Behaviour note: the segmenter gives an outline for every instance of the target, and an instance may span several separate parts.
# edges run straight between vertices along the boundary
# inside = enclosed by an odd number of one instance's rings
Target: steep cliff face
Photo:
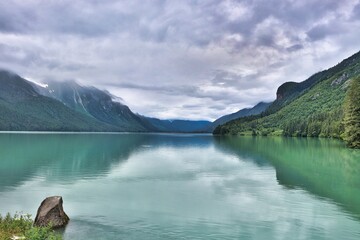
[[[360,60],[360,51],[352,56],[344,60],[335,66],[326,70],[317,73],[313,75],[304,81],[299,83],[295,82],[286,82],[280,86],[277,90],[276,95],[276,99],[268,109],[266,110],[267,114],[274,113],[300,96],[304,94],[317,84],[321,82],[336,76],[331,82],[331,86],[336,86],[341,84],[345,82],[350,78],[360,73],[360,69],[357,69],[356,67]],[[344,70],[351,69],[356,68],[348,72]]]
[[[329,69],[316,74],[301,83],[289,82],[282,84],[277,91],[277,98],[263,114],[257,116],[243,117],[220,126],[214,130],[214,134],[240,134],[267,135],[272,134],[276,135],[322,137],[335,137],[340,138],[344,132],[343,119],[343,107],[345,95],[347,90],[350,86],[350,81],[360,75],[360,52],[356,54]]]
[[[287,97],[291,96],[295,92],[296,88],[298,85],[298,83],[294,82],[287,82],[283,84],[277,89],[276,96],[276,100],[279,101],[280,101]]]

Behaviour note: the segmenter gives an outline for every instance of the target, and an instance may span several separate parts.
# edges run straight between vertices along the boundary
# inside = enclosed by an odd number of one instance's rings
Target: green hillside
[[[209,130],[213,131],[217,126],[224,124],[232,120],[253,115],[257,115],[265,111],[271,104],[271,103],[260,102],[253,107],[251,108],[245,108],[238,111],[234,113],[223,116],[217,119],[213,122],[209,128]]]
[[[287,83],[279,87],[277,94],[277,100],[263,113],[259,115],[237,119],[220,126],[214,130],[214,134],[249,135],[277,135],[292,136],[315,137],[327,137],[342,138],[345,130],[344,121],[344,100],[346,95],[355,84],[349,84],[353,81],[358,81],[357,77],[360,73],[360,53],[357,53],[334,67],[313,76],[301,83]]]
[[[360,77],[356,77],[351,83],[350,87],[348,91],[345,99],[344,110],[344,124],[345,130],[343,136],[344,140],[347,142],[350,147],[360,147]]]
[[[90,118],[83,114],[77,112],[70,109],[60,102],[50,98],[38,94],[28,82],[17,75],[4,71],[0,71],[0,82],[1,86],[0,93],[0,131],[107,131],[116,130],[116,129],[105,124],[101,123],[94,119]]]

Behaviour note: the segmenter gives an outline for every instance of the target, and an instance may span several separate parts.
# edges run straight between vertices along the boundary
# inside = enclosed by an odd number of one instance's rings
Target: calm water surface
[[[293,239],[360,239],[360,151],[346,149],[341,142],[323,139],[228,137],[214,137],[206,135],[104,134],[4,134],[0,135],[0,214],[21,211],[35,215],[40,202],[48,195],[61,195],[64,199],[64,208],[72,220],[63,232],[64,239]]]

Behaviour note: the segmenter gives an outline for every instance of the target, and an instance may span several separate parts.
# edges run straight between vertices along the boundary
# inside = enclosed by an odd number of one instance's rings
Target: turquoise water
[[[0,137],[0,214],[20,212],[35,214],[40,203],[46,196],[63,195],[65,210],[71,219],[63,234],[65,239],[343,239],[360,239],[360,151],[347,149],[339,141],[323,139],[228,137],[214,137],[210,135],[114,134],[10,134],[2,133]]]

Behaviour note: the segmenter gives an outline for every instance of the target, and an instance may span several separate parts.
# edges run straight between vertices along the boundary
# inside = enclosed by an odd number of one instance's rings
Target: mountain
[[[342,61],[342,62],[331,68],[317,73],[313,75],[304,81],[299,83],[295,82],[286,82],[280,86],[277,90],[276,95],[276,99],[273,103],[267,110],[267,115],[275,112],[292,101],[297,98],[315,85],[320,82],[337,76],[337,78],[330,84],[334,85],[338,85],[342,83],[350,77],[349,73],[350,74],[358,74],[355,72],[351,72],[347,73],[344,69],[350,69],[358,64],[360,56],[360,53],[357,53],[352,56]],[[345,75],[341,75],[342,72]]]
[[[117,129],[105,124],[104,124],[94,119],[92,119],[65,106],[60,102],[51,98],[42,95],[37,92],[29,82],[17,75],[7,71],[0,70],[0,130],[5,131],[76,131],[111,131]]]
[[[266,111],[258,115],[240,118],[219,126],[214,130],[214,134],[266,135],[304,136],[317,137],[332,137],[341,138],[344,132],[344,126],[343,122],[344,112],[344,99],[347,94],[350,84],[360,73],[360,51],[335,66],[329,69],[316,74],[304,81],[299,83],[291,82],[285,83],[278,88],[276,100],[268,107]]]
[[[234,113],[227,115],[221,117],[217,119],[212,123],[211,128],[212,131],[218,126],[226,123],[232,120],[239,118],[253,115],[257,115],[265,111],[271,104],[271,103],[260,102],[258,104],[251,108],[245,108],[238,111]]]
[[[115,127],[120,131],[140,132],[157,131],[155,127],[150,124],[147,120],[140,117],[129,109],[129,107],[123,104],[114,96],[109,93],[110,92],[100,90],[94,87],[81,86],[74,81],[68,81],[66,82],[48,82],[44,87],[33,83],[33,85],[39,93],[57,100],[61,102],[66,106],[80,113],[104,123]]]
[[[152,118],[133,113],[128,106],[121,103],[121,99],[113,95],[106,91],[103,91],[91,86],[82,86],[74,81],[58,82],[50,81],[44,86],[32,83],[35,89],[41,94],[58,100],[70,108],[81,113],[94,118],[100,121],[116,127],[123,131],[138,132],[179,132],[183,133],[200,131],[211,123],[207,121],[175,120],[161,120],[156,118]]]
[[[127,106],[122,103],[120,98],[114,96],[107,91],[103,91],[91,86],[82,86],[73,81],[61,82],[55,82],[51,81],[46,84],[39,84],[26,80],[15,74],[4,70],[0,70],[0,131],[84,131],[147,132],[181,132],[185,133],[194,132],[199,132],[211,123],[207,121],[173,120],[162,120],[143,116],[133,113]]]
[[[213,124],[209,121],[204,121],[182,120],[161,120],[156,118],[152,118],[146,117],[144,118],[151,123],[159,132],[170,132],[191,133],[205,133],[205,132],[209,133],[212,131],[206,130]]]

